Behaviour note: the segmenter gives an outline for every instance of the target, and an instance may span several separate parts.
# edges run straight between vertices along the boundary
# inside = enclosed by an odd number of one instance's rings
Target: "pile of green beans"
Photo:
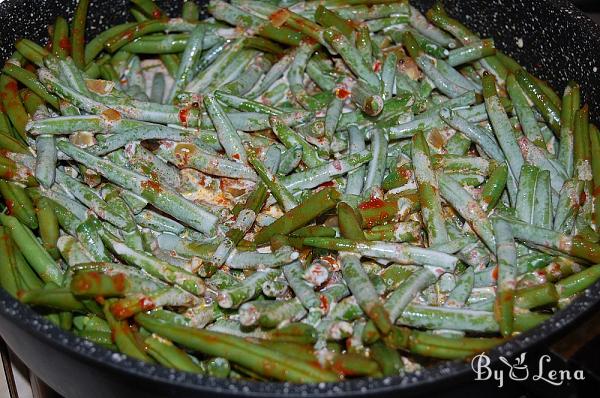
[[[562,97],[506,55],[446,13],[440,1],[423,15],[405,0],[209,1],[209,19],[199,20],[200,10],[193,1],[185,1],[182,15],[171,18],[151,0],[132,0],[131,21],[111,28],[93,38],[85,37],[89,0],[80,0],[72,22],[58,17],[45,47],[23,38],[0,74],[0,285],[7,293],[39,310],[47,320],[79,336],[143,361],[211,376],[312,383],[359,377],[399,376],[418,370],[424,358],[465,360],[541,323],[579,296],[600,278],[600,156],[600,137],[575,81],[568,84]]]

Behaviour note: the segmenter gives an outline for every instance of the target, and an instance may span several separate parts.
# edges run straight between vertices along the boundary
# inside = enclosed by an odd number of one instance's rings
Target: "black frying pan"
[[[349,396],[353,395],[403,397],[435,392],[435,396],[446,396],[451,393],[469,397],[468,385],[478,389],[484,388],[484,384],[468,383],[474,376],[469,363],[454,361],[431,367],[419,373],[402,378],[360,379],[339,383],[312,385],[297,385],[282,383],[241,382],[185,373],[141,362],[103,348],[61,330],[0,290],[0,333],[10,347],[33,372],[55,390],[66,397],[190,397],[211,396],[230,397],[242,395],[267,396]],[[448,11],[484,37],[493,37],[497,46],[516,58],[534,74],[549,81],[555,88],[561,90],[570,78],[582,84],[584,99],[589,103],[596,123],[600,110],[600,27],[579,12],[567,0],[446,0]],[[6,0],[0,4],[0,60],[4,61],[14,48],[13,44],[20,36],[39,41],[46,39],[48,25],[59,15],[73,15],[75,0]],[[489,355],[495,362],[499,356],[511,357],[523,351],[533,351],[542,344],[565,333],[600,303],[600,281],[570,305],[546,322],[493,350]],[[93,0],[90,9],[89,35],[96,34],[108,26],[125,21],[127,10],[127,0]],[[158,1],[171,15],[178,15],[181,0]],[[413,4],[426,8],[432,5],[432,0],[411,0]]]

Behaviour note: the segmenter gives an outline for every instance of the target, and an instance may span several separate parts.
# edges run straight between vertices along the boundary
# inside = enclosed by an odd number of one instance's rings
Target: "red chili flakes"
[[[241,159],[240,154],[236,153],[232,155],[232,159],[233,158],[237,160],[240,160]]]
[[[491,275],[493,280],[497,280],[498,278],[498,268],[496,265],[492,271],[492,275]]]
[[[341,87],[341,88],[336,89],[335,94],[337,98],[343,100],[347,98],[351,95],[351,92],[345,88]]]
[[[376,60],[373,65],[373,71],[377,73],[381,71],[382,65],[381,61],[377,60]]]

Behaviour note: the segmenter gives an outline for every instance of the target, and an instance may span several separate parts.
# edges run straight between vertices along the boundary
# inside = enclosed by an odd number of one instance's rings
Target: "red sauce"
[[[68,37],[64,37],[60,39],[59,44],[60,48],[68,52],[72,51],[71,50],[71,43]]]
[[[288,10],[284,8],[283,8],[276,11],[269,16],[269,19],[271,22],[275,27],[279,27],[283,25],[287,19],[288,17]]]
[[[398,169],[398,173],[404,178],[406,179],[410,179],[412,175],[412,171],[403,167],[402,167]]]
[[[493,280],[497,280],[498,278],[498,268],[496,265],[492,271],[492,278]]]
[[[158,181],[159,179],[158,173],[154,170],[153,169],[150,173],[150,178],[154,181]]]
[[[182,125],[186,127],[188,126],[188,116],[190,109],[188,108],[184,108],[179,111],[179,119]]]
[[[86,278],[81,277],[83,278],[78,278],[74,286],[75,291],[80,292],[84,292],[88,291],[90,287],[89,280]]]
[[[18,91],[18,86],[16,81],[14,80],[10,80],[5,86],[6,89],[16,94]]]
[[[116,303],[111,306],[110,310],[113,315],[119,319],[122,319],[127,318],[133,315],[133,312],[129,309],[125,307],[123,307],[120,303]]]
[[[147,297],[142,297],[139,301],[140,308],[144,311],[148,311],[154,309],[156,306],[154,302],[149,298]]]
[[[436,148],[443,148],[445,144],[445,140],[439,130],[435,129],[431,132],[430,137],[431,145],[435,147]]]
[[[582,191],[579,198],[579,202],[580,206],[584,205],[587,199],[587,195],[586,195],[585,191]]]
[[[301,41],[304,43],[308,45],[313,45],[317,44],[317,42],[314,38],[310,37],[306,37]]]
[[[5,201],[7,209],[7,213],[8,215],[12,215],[14,210],[14,203],[12,200],[8,199],[5,200]]]
[[[28,64],[26,65],[25,65],[24,69],[25,69],[33,73],[35,73],[37,69],[36,68],[33,64]]]
[[[72,37],[74,37],[77,42],[77,44],[83,44],[85,41],[83,37],[80,33],[80,29],[73,29],[72,32]]]
[[[346,368],[345,369],[344,363],[338,360],[332,365],[331,369],[336,373],[341,374],[345,376],[354,374],[354,372],[353,371]]]
[[[329,308],[329,302],[327,297],[323,295],[320,295],[320,308],[327,312]]]
[[[125,290],[126,284],[126,279],[124,274],[118,274],[111,277],[115,288],[118,292],[122,292]]]
[[[358,207],[363,210],[368,209],[374,209],[383,207],[386,203],[382,199],[374,197],[371,197],[368,201],[362,202]]]
[[[149,179],[141,183],[141,185],[143,189],[149,189],[153,190],[157,192],[160,192],[162,189],[159,183]]]
[[[155,19],[160,19],[162,18],[162,14],[160,10],[158,9],[157,9],[152,12],[152,18]]]
[[[103,112],[102,111],[102,116],[108,120],[109,121],[117,121],[121,119],[121,114],[117,111],[113,109],[108,109]]]
[[[101,283],[101,277],[100,273],[96,272],[89,272],[87,275],[89,279],[90,280],[91,280],[98,285]]]
[[[132,30],[128,30],[124,32],[122,36],[123,38],[124,39],[128,41],[132,40],[134,36],[134,32]]]
[[[335,92],[336,97],[342,100],[346,99],[347,98],[351,95],[351,92],[348,90],[344,88],[337,88]]]
[[[319,187],[330,187],[335,186],[335,182],[333,181],[329,181],[325,182],[319,185]]]

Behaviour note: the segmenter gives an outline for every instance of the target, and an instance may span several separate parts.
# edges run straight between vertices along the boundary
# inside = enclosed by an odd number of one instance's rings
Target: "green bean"
[[[560,134],[560,109],[556,107],[541,88],[539,83],[532,78],[533,77],[526,72],[520,69],[515,76],[518,83],[525,92],[529,98],[535,105],[541,113],[547,123],[555,134]]]
[[[503,336],[510,336],[513,330],[513,318],[514,292],[516,281],[516,260],[517,262],[516,250],[510,224],[503,220],[494,220],[493,226],[496,239],[496,252],[498,264],[498,290],[494,307],[495,316],[500,326],[500,331]]]
[[[235,336],[231,336],[221,333],[177,326],[167,325],[148,316],[140,314],[136,317],[136,321],[146,328],[178,343],[210,355],[223,357],[233,362],[238,363],[262,374],[282,380],[288,380],[301,382],[320,381],[335,381],[337,378],[335,374],[321,369],[317,366],[293,358],[264,347],[252,344],[248,345],[245,340]],[[268,370],[263,367],[264,361],[269,361],[271,365]]]
[[[14,248],[7,232],[4,227],[0,227],[0,286],[12,296],[16,298],[17,297],[17,293],[20,289],[20,277],[18,273],[15,255],[14,254]]]
[[[496,137],[508,162],[512,178],[517,181],[519,180],[520,172],[524,161],[512,128],[508,120],[508,118],[499,100],[496,90],[494,76],[487,74],[483,79],[483,84],[486,107]]]
[[[448,240],[445,224],[442,218],[441,204],[440,200],[438,182],[431,165],[429,149],[423,133],[417,133],[413,139],[413,151],[412,155],[416,181],[418,185],[420,202],[427,234],[430,244],[438,244],[443,243]]]
[[[89,2],[89,0],[79,0],[75,12],[71,29],[71,48],[73,60],[78,68],[83,69],[86,64],[84,56],[85,44],[85,34],[86,24]]]
[[[20,39],[0,76],[0,287],[60,327],[124,355],[175,369],[209,376],[306,383],[335,382],[353,377],[399,376],[433,360],[466,360],[540,324],[579,296],[600,278],[600,194],[600,133],[576,83],[569,82],[561,98],[546,84],[449,14],[438,0],[424,16],[406,0],[210,1],[207,10],[211,19],[203,22],[197,3],[185,0],[180,15],[170,18],[155,0],[133,0],[132,22],[114,26],[85,42],[89,0],[78,1],[71,26],[60,16],[51,28],[48,47]]]
[[[287,234],[305,225],[319,215],[334,207],[339,199],[340,193],[334,189],[330,188],[326,188],[308,198],[301,204],[285,214],[272,224],[259,232],[255,237],[255,243],[260,244],[265,243],[273,236],[277,234]]]
[[[9,215],[13,215],[22,223],[29,228],[34,229],[38,229],[38,224],[33,204],[23,188],[15,183],[0,180],[0,193],[4,200]]]
[[[16,131],[18,133],[18,137],[25,141],[26,137],[25,127],[27,123],[28,117],[22,102],[18,95],[18,88],[17,81],[6,74],[2,74],[0,77],[0,97],[4,109]]]

